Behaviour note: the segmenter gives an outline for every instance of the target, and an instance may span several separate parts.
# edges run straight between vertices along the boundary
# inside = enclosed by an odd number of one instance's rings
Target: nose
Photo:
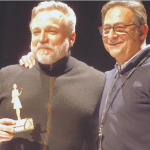
[[[111,28],[109,33],[108,36],[109,39],[116,38],[119,36],[114,32],[113,28]]]
[[[48,38],[45,32],[43,30],[40,35],[39,42],[44,43],[44,42],[48,42]]]

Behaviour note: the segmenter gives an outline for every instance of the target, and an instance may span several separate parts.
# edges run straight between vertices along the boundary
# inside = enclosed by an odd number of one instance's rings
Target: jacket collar
[[[36,61],[35,65],[36,69],[45,74],[52,76],[59,76],[69,71],[71,68],[68,63],[69,63],[70,56],[70,52],[69,51],[67,55],[56,62],[52,64],[41,64],[40,62]]]
[[[140,53],[130,61],[129,62],[120,72],[121,75],[122,73],[122,75],[130,70],[138,65],[143,58],[147,56],[150,52],[150,45],[146,46],[143,50],[142,48],[142,51],[138,52]]]

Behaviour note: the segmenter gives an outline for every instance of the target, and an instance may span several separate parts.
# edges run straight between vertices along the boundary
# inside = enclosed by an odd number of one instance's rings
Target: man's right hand
[[[6,118],[2,118],[4,119],[0,119],[0,142],[4,141],[8,141],[12,139],[13,138],[13,134],[9,132],[13,132],[13,125],[17,124],[16,123],[15,120],[10,119]]]

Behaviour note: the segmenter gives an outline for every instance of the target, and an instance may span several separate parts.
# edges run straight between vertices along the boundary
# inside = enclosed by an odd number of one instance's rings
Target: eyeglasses
[[[115,25],[111,27],[112,26],[108,25],[102,26],[98,28],[101,35],[104,37],[108,36],[108,35],[110,31],[112,27],[114,32],[114,33],[118,35],[122,35],[127,33],[126,30],[127,27],[129,26],[136,25],[134,24],[130,24],[126,25],[122,24],[115,24]]]

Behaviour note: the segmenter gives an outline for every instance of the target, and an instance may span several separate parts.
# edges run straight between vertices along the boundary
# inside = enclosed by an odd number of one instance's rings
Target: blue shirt
[[[119,73],[116,67],[113,70],[106,72],[106,81],[103,93],[100,109],[100,120],[101,120],[103,109],[104,111],[104,106],[106,102],[106,96],[109,88],[110,89],[107,106],[106,110],[108,109],[108,112],[106,116],[106,120],[104,122],[103,131],[102,146],[103,150],[150,150],[150,60],[149,56],[150,50],[150,45],[149,45],[138,53],[134,58],[129,61],[126,65]],[[149,58],[142,62],[140,66],[138,66],[133,72],[133,70],[146,56]],[[132,70],[132,73],[122,86],[122,84],[127,77]],[[112,104],[109,109],[108,107],[112,101]],[[109,86],[112,81],[112,87]]]

